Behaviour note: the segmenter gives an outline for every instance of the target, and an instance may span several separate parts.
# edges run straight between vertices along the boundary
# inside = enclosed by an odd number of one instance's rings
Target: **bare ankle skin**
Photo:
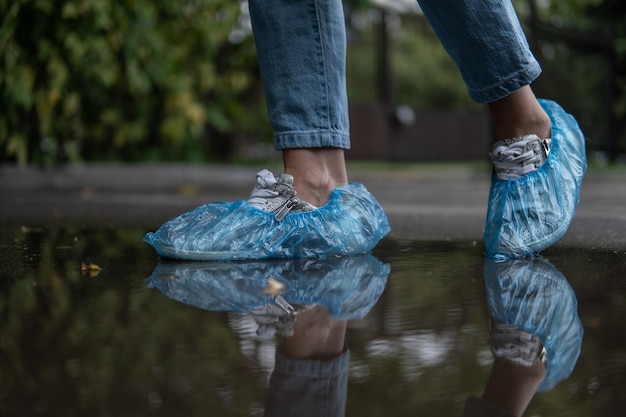
[[[518,136],[531,134],[535,134],[544,139],[550,137],[551,125],[549,117],[537,100],[530,86],[526,86],[501,99],[488,104],[496,132],[496,140],[501,140]]]
[[[537,362],[530,367],[526,367],[505,362],[495,358],[490,376],[485,388],[482,398],[486,401],[498,406],[509,413],[516,416],[522,416],[541,383],[544,379],[546,374],[546,369],[543,363]]]
[[[287,149],[283,151],[283,157],[285,172],[293,176],[295,189],[299,198],[318,207],[322,206],[328,202],[332,190],[339,186],[348,184],[347,172],[345,162],[344,150],[339,148],[303,148],[299,149]]]
[[[338,356],[344,351],[344,344],[347,325],[347,321],[333,319],[328,309],[321,306],[315,306],[311,309],[298,315],[297,319],[294,326],[294,334],[284,340],[282,350],[285,355],[293,358],[326,359]]]

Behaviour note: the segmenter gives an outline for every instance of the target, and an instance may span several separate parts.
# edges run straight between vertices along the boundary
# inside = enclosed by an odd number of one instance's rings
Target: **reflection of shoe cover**
[[[230,203],[220,202],[206,204],[166,222],[156,232],[147,234],[143,239],[153,246],[159,255],[166,258],[193,260],[228,260],[282,258],[317,258],[349,255],[367,252],[373,248],[390,230],[387,218],[381,206],[362,184],[354,183],[334,189],[327,204],[313,211],[288,213],[282,220],[276,220],[276,214],[253,207],[249,202],[241,200]]]
[[[547,356],[547,375],[538,390],[542,391],[549,390],[571,373],[579,356],[582,344],[583,328],[577,313],[577,300],[574,292],[567,280],[555,267],[542,257],[522,260],[498,260],[486,259],[484,267],[484,271],[489,311],[493,323],[502,324],[522,330],[540,339],[545,348]]]
[[[484,237],[484,241],[488,257],[515,258],[538,253],[558,241],[566,232],[577,208],[581,183],[586,167],[586,159],[584,137],[573,117],[565,112],[559,105],[551,101],[540,100],[541,104],[550,117],[552,125],[552,134],[550,151],[547,160],[539,168],[515,180],[501,180],[494,174],[492,179]]]
[[[389,264],[383,264],[371,253],[351,256],[322,259],[305,259],[223,262],[190,262],[170,261],[160,262],[146,282],[147,287],[157,288],[168,297],[199,308],[215,311],[233,311],[241,313],[247,313],[260,306],[274,304],[275,296],[266,293],[269,277],[284,285],[280,294],[290,304],[315,304],[325,306],[335,318],[350,320],[363,318],[373,306],[384,289],[390,269]]]

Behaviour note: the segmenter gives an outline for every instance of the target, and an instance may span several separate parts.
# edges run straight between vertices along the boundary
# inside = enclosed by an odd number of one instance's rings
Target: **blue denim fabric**
[[[312,147],[331,147],[350,148],[347,93],[345,76],[346,54],[346,38],[343,8],[341,0],[251,0],[249,4],[259,63],[265,91],[269,116],[275,135],[275,145],[277,149]]]
[[[483,103],[491,102],[504,97],[535,80],[542,73],[539,64],[531,52],[525,36],[510,0],[419,0],[420,7],[442,43],[459,68],[468,89],[471,98],[476,102]]]
[[[269,417],[277,416],[320,417],[340,417],[345,415],[350,352],[346,349],[342,354],[334,358],[326,360],[308,359],[294,359],[286,357],[277,350],[275,368],[270,378],[268,397],[264,416]]]
[[[250,10],[260,68],[265,89],[270,121],[275,133],[275,145],[278,150],[293,148],[320,147],[350,148],[347,93],[345,79],[346,39],[342,0],[249,0]],[[539,76],[541,69],[531,52],[510,0],[419,0],[419,4],[448,52],[458,65],[472,99],[481,103],[497,100],[532,82]]]

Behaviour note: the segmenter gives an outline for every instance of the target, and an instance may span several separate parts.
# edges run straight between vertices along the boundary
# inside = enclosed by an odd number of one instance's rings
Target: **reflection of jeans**
[[[276,416],[285,417],[293,416],[304,417],[342,417],[345,413],[350,352],[346,351],[336,358],[326,360],[304,359],[290,359],[277,352],[275,368],[270,379],[269,394],[265,412],[266,417]]]
[[[275,132],[275,144],[278,149],[306,147],[349,147],[349,129],[345,77],[346,38],[341,0],[250,0],[250,8],[259,62],[267,98],[269,117]],[[539,65],[531,53],[510,1],[492,0],[419,0],[421,7],[445,47],[459,67],[472,98],[478,102],[489,102],[503,97],[525,85],[530,84],[540,73]]]

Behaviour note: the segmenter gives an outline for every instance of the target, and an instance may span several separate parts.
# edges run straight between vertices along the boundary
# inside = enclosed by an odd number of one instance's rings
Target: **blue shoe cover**
[[[547,352],[547,375],[538,390],[545,391],[552,389],[556,384],[569,376],[573,370],[580,354],[583,335],[583,328],[577,312],[577,300],[574,292],[567,280],[557,269],[544,258],[539,256],[534,258],[511,260],[502,260],[486,259],[484,266],[484,276],[486,285],[488,306],[492,322],[498,323],[517,328],[534,336],[541,340]]]
[[[319,259],[275,259],[259,261],[201,262],[163,261],[158,264],[151,275],[145,281],[146,287],[157,288],[167,297],[198,308],[214,311],[232,311],[240,313],[248,313],[258,307],[275,303],[275,296],[265,293],[269,276],[284,285],[280,295],[290,304],[313,304],[325,306],[336,319],[354,320],[363,318],[369,312],[384,290],[390,270],[390,266],[381,262],[369,253],[353,256]]]
[[[538,100],[551,119],[552,127],[551,149],[547,159],[538,169],[514,180],[500,180],[493,174],[488,206],[484,239],[487,257],[516,258],[536,254],[553,244],[565,235],[577,209],[581,184],[586,168],[585,139],[575,119],[554,102],[546,100]]]
[[[327,204],[313,211],[288,213],[281,221],[275,219],[275,214],[255,208],[246,201],[208,203],[166,222],[155,232],[146,234],[144,241],[152,245],[161,257],[185,260],[236,260],[278,258],[316,258],[351,255],[370,251],[390,230],[388,220],[381,206],[362,184],[353,183],[333,190]]]

